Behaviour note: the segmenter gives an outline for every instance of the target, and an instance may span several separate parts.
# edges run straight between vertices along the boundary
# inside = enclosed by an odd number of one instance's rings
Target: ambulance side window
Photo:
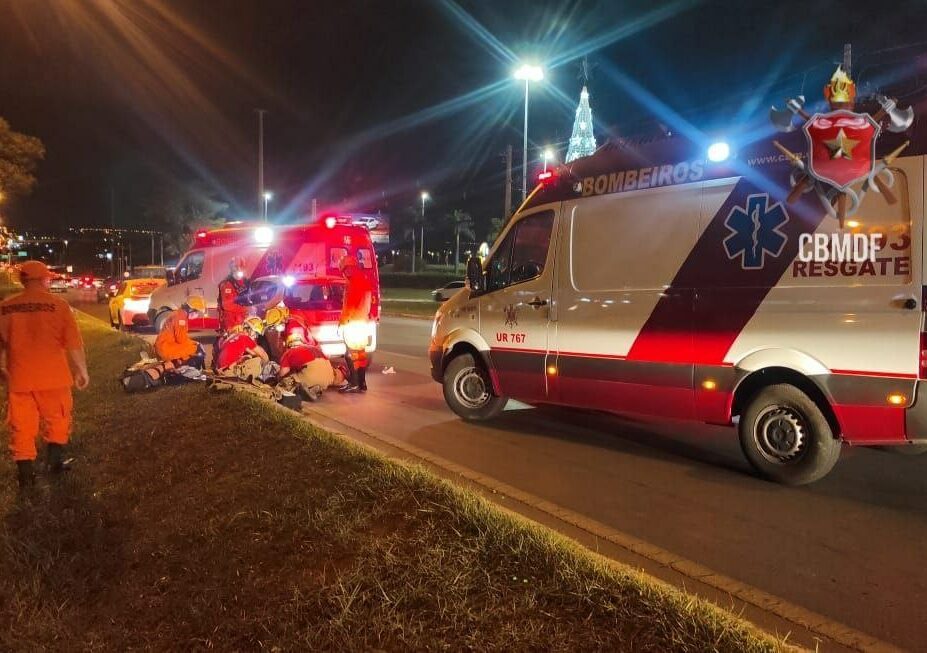
[[[542,274],[547,259],[554,216],[552,210],[524,218],[510,230],[490,261],[487,274],[487,291],[491,291],[538,277]]]
[[[489,292],[508,286],[509,278],[512,246],[516,229],[512,228],[505,237],[503,241],[495,252],[487,268],[487,285],[486,290]]]
[[[204,252],[193,252],[183,259],[178,265],[176,272],[176,277],[179,283],[196,280],[199,279],[203,271],[205,256]]]

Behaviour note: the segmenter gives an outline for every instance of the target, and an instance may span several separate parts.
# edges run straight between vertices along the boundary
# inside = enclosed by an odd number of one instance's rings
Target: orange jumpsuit
[[[158,335],[155,344],[155,350],[160,359],[164,361],[185,361],[198,353],[198,344],[189,336],[188,325],[188,317],[185,311],[178,309],[169,316],[162,330]]]
[[[340,322],[341,326],[354,321],[369,321],[373,298],[372,294],[373,290],[370,282],[360,270],[356,269],[347,280]],[[367,363],[367,358],[365,349],[353,350],[348,352],[358,367],[365,367]]]
[[[7,421],[11,429],[10,450],[14,461],[36,460],[36,439],[39,433],[41,422],[45,422],[44,438],[47,443],[66,445],[68,441],[72,420],[72,399],[71,388],[74,383],[66,351],[82,349],[83,345],[72,311],[66,302],[43,289],[31,288],[0,303],[0,341],[5,352],[8,377],[8,404]]]
[[[247,287],[245,282],[237,282],[230,278],[226,278],[218,284],[219,294],[218,300],[220,325],[223,331],[230,331],[234,326],[241,325],[244,321],[247,315],[247,309],[234,302],[238,297]]]

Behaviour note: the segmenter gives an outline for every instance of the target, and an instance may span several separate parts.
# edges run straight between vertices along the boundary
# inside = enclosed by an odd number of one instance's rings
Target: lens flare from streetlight
[[[421,198],[423,202],[429,200],[430,196],[428,192],[426,191],[422,191],[421,194]]]
[[[523,64],[514,73],[515,78],[519,80],[534,81],[541,81],[544,77],[543,69],[539,66],[534,64]]]

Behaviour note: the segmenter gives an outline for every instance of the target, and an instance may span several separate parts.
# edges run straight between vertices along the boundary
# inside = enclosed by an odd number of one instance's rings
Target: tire
[[[166,321],[170,315],[171,312],[168,310],[164,310],[157,314],[153,323],[154,329],[156,334],[160,333],[163,329]]]
[[[482,421],[492,419],[501,413],[507,402],[507,398],[494,395],[487,370],[470,354],[461,354],[451,360],[446,367],[443,376],[443,389],[445,400],[452,411],[466,421]]]
[[[829,473],[839,459],[841,446],[823,413],[811,398],[794,386],[781,384],[767,387],[759,391],[750,401],[739,422],[739,435],[741,447],[750,464],[765,478],[789,486],[803,485],[819,480]]]

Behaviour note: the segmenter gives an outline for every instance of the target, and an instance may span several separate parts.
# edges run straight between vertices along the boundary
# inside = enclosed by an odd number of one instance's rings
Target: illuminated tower
[[[579,104],[576,110],[576,114],[565,162],[568,163],[578,158],[588,156],[594,153],[596,149],[596,141],[594,136],[592,112],[589,102],[589,94],[585,84],[581,91]]]

